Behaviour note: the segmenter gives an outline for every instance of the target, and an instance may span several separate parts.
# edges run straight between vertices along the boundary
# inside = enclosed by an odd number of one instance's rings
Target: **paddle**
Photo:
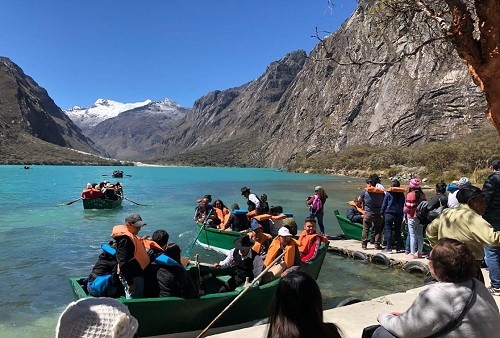
[[[132,175],[130,175],[126,174],[126,175],[123,176],[132,177]]]
[[[148,205],[138,203],[131,200],[125,197],[123,197],[124,199],[130,202],[140,206],[146,206]]]
[[[190,257],[190,252],[191,252],[196,242],[202,231],[206,225],[206,223],[211,215],[213,210],[213,208],[212,208],[207,215],[204,222],[202,227],[200,227],[200,229],[197,234],[191,246],[186,252],[186,256]]]
[[[283,252],[267,267],[250,283],[249,284],[245,283],[244,289],[240,292],[236,298],[234,298],[232,302],[226,306],[226,308],[222,310],[222,312],[216,317],[212,321],[197,337],[197,338],[201,338],[215,322],[241,298],[247,291],[251,289],[251,288],[264,274],[268,272],[268,270],[272,267],[284,256],[285,252]]]
[[[71,201],[70,201],[64,204],[66,205],[70,205],[82,199],[82,197],[79,198],[75,200]]]

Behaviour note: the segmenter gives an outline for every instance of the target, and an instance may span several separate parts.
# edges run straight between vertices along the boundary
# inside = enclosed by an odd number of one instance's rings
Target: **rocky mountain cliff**
[[[120,113],[114,117],[106,119],[99,123],[94,127],[89,129],[86,134],[105,150],[114,158],[124,160],[144,161],[154,157],[158,146],[172,132],[174,124],[186,115],[189,110],[183,108],[175,102],[166,99],[162,101],[150,102],[144,105]]]
[[[395,34],[381,34],[370,14],[371,1],[364,1],[336,33],[327,37],[306,57],[305,52],[295,52],[272,64],[259,79],[237,88],[209,93],[196,102],[193,112],[164,143],[158,154],[161,159],[199,164],[196,159],[204,157],[202,164],[250,165],[282,167],[294,159],[326,153],[362,143],[377,145],[401,145],[402,149],[420,143],[459,137],[487,124],[484,114],[485,100],[468,75],[465,65],[448,45],[447,56],[436,56],[430,48],[424,48],[417,56],[404,58],[399,62],[386,62],[403,51],[415,48],[414,43]]]
[[[24,74],[23,70],[6,57],[0,57],[0,138],[1,160],[22,160],[30,150],[53,152],[57,147],[70,148],[89,153],[104,153],[103,151],[99,151],[90,139],[83,135],[79,128],[68,118],[49,96],[45,89],[41,87],[30,77]]]

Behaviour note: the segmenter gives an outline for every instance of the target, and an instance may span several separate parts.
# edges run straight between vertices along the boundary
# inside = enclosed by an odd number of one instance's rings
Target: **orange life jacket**
[[[140,238],[146,250],[151,249],[158,252],[162,252],[164,251],[163,248],[154,241],[149,239],[141,238]]]
[[[389,192],[402,192],[402,193],[406,192],[406,188],[402,187],[390,187],[386,190]]]
[[[134,252],[134,258],[139,264],[143,271],[150,262],[147,252],[142,239],[131,233],[126,225],[117,225],[113,227],[111,235],[113,238],[121,236],[126,236],[130,238],[134,244],[135,249]]]
[[[91,188],[87,188],[82,191],[82,198],[87,199],[92,198],[93,189]]]
[[[230,214],[229,210],[226,208],[222,209],[216,208],[214,206],[213,210],[215,210],[217,216],[221,222],[218,226],[218,228],[223,230],[226,229],[227,224],[229,220]]]
[[[260,222],[261,221],[268,220],[272,218],[272,215],[268,214],[262,214],[258,215],[254,215],[252,218],[253,218]]]
[[[309,234],[304,230],[300,235],[298,240],[299,250],[302,255],[304,252],[308,252],[309,247],[311,242],[312,243],[315,241],[317,237],[319,237],[321,242],[329,242],[329,241],[326,237],[316,233],[314,234]]]
[[[283,213],[282,213],[278,215],[273,215],[271,216],[271,220],[281,220],[287,218],[287,216]]]
[[[370,185],[365,188],[365,190],[369,193],[382,193],[382,194],[386,192],[382,189],[381,189]]]
[[[284,254],[283,258],[287,268],[289,268],[295,265],[295,255],[300,255],[298,248],[297,242],[292,238],[292,239],[289,243],[284,249],[285,254]],[[266,257],[264,261],[264,265],[266,266],[270,265],[279,254],[281,247],[279,236],[276,236],[273,240],[270,246]]]
[[[272,239],[272,236],[266,233],[262,233],[262,237],[260,239],[256,239],[254,231],[247,234],[251,240],[255,241],[254,246],[253,244],[252,250],[260,254],[261,252],[262,246],[267,240]]]
[[[363,208],[356,205],[355,201],[351,201],[347,202],[348,204],[348,205],[356,207],[356,208],[358,211],[359,212],[363,215],[364,215],[365,211]]]

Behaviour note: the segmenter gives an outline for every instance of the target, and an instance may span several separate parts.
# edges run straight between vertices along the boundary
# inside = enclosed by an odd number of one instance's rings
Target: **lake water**
[[[345,212],[347,200],[352,199],[364,185],[363,179],[323,175],[302,174],[283,172],[272,169],[166,167],[121,167],[127,177],[118,180],[123,184],[126,199],[119,210],[84,210],[80,201],[70,205],[64,203],[78,199],[87,182],[117,181],[110,176],[114,167],[80,166],[31,166],[28,171],[20,166],[0,166],[2,181],[0,188],[0,238],[2,242],[0,260],[0,337],[53,337],[57,318],[66,305],[74,299],[68,280],[69,276],[87,276],[100,253],[100,245],[108,241],[112,226],[122,224],[126,214],[139,212],[148,225],[141,230],[141,235],[151,235],[155,229],[167,229],[172,242],[176,242],[185,250],[190,247],[197,233],[192,219],[196,199],[208,194],[229,206],[236,201],[243,209],[247,202],[240,194],[240,188],[247,185],[254,193],[268,195],[270,205],[283,205],[285,212],[293,213],[300,228],[303,220],[309,213],[304,199],[312,193],[316,185],[322,185],[329,196],[325,208],[326,234],[336,235],[341,233],[333,214],[335,208]],[[365,300],[422,285],[422,278],[394,269],[384,270],[378,267],[331,254],[327,254],[318,282],[322,291],[326,308],[331,308],[344,298],[353,296]],[[199,254],[201,262],[215,262],[222,258],[219,254],[194,246],[191,255]],[[129,201],[147,205],[139,206]]]

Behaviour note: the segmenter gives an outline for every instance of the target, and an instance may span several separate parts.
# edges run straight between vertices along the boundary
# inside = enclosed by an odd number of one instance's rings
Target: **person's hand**
[[[136,288],[135,284],[131,284],[133,285],[128,285],[128,291],[130,294],[134,294],[136,289]]]
[[[213,263],[213,268],[218,269],[220,268],[220,264],[219,263],[215,263],[214,265]]]

